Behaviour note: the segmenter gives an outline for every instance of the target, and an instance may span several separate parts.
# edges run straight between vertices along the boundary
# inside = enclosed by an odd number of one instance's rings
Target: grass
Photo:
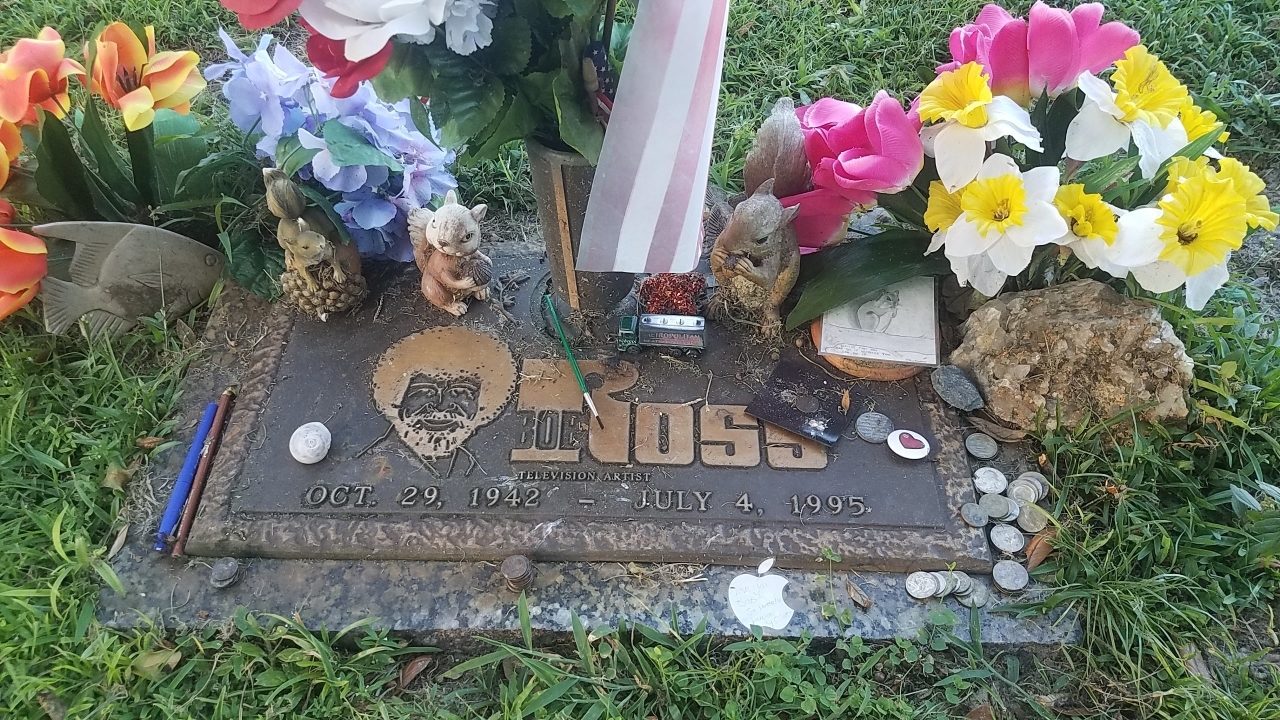
[[[1019,608],[1027,614],[1067,605],[1081,613],[1086,638],[1081,646],[1038,656],[995,652],[942,630],[952,619],[941,615],[922,637],[873,645],[852,638],[827,647],[759,638],[726,645],[698,633],[683,637],[639,627],[580,629],[565,648],[493,643],[491,652],[472,659],[446,658],[388,637],[369,624],[314,635],[292,618],[241,615],[224,627],[123,633],[105,630],[94,619],[97,591],[116,582],[105,557],[123,522],[124,494],[102,482],[144,477],[152,451],[137,448],[137,437],[168,436],[186,352],[174,334],[155,322],[115,344],[47,337],[29,316],[0,327],[0,546],[7,550],[0,571],[0,718],[297,718],[737,718],[950,717],[989,701],[1000,717],[1118,716],[1280,718],[1280,675],[1263,657],[1279,645],[1274,611],[1280,582],[1280,500],[1272,491],[1280,462],[1280,326],[1237,287],[1202,318],[1170,306],[1165,310],[1196,361],[1195,411],[1187,427],[1149,427],[1124,417],[1043,436],[1047,466],[1057,474],[1060,529],[1055,553],[1036,575],[1056,588],[1045,603]],[[864,103],[882,86],[909,98],[927,81],[950,28],[973,17],[981,3],[968,0],[892,4],[883,0],[741,0],[733,4],[713,176],[731,187],[756,125],[776,97],[833,95]],[[1194,92],[1230,117],[1233,149],[1260,165],[1275,164],[1273,138],[1280,134],[1280,8],[1271,0],[1117,0],[1110,13],[1131,22]],[[53,25],[73,44],[110,18],[153,22],[165,47],[193,46],[210,62],[222,51],[213,29],[235,21],[214,3],[166,0],[0,0],[0,42]],[[512,211],[531,207],[522,151],[516,146],[494,162],[459,173],[471,194]],[[427,665],[427,672],[407,689],[399,684],[404,668]],[[1205,657],[1208,673],[1191,673],[1185,658],[1196,652]]]

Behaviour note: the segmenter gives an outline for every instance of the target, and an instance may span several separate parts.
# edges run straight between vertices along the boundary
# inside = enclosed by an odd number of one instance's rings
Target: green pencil
[[[587,385],[575,356],[571,348],[554,305],[551,295],[547,294],[544,299],[555,328],[578,384],[583,394],[584,399],[592,414],[601,428],[605,427],[591,396],[590,389]]]

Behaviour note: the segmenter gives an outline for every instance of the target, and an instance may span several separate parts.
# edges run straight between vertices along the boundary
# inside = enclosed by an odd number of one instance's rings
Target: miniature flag
[[[577,270],[592,272],[680,273],[694,270],[702,251],[702,218],[726,36],[729,0],[647,0],[638,4],[637,15],[595,177],[576,262]]]

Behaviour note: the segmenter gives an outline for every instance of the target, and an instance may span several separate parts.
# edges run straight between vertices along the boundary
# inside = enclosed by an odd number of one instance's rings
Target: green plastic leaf
[[[343,243],[348,244],[352,243],[347,227],[334,209],[332,200],[321,191],[306,183],[299,183],[298,187],[302,194],[312,201],[328,218],[333,225]]]
[[[99,177],[117,194],[130,204],[137,204],[140,200],[140,196],[117,145],[104,124],[95,98],[88,98],[84,105],[83,119],[80,125],[82,145],[93,160]]]
[[[190,189],[182,187],[181,181],[183,176],[199,166],[211,154],[211,139],[202,134],[203,126],[195,116],[181,114],[171,110],[160,110],[152,126],[155,134],[154,147],[154,156],[160,201],[164,203],[188,199],[199,192],[199,188]]]
[[[225,231],[218,234],[222,250],[227,260],[228,272],[236,282],[256,294],[272,300],[279,295],[278,279],[284,270],[282,250],[277,243],[263,237],[251,227],[230,232]]]
[[[444,145],[450,147],[461,147],[469,142],[493,122],[504,103],[506,94],[503,82],[493,77],[477,80],[474,84],[459,86],[451,79],[447,88],[442,76],[438,97],[447,98],[447,119],[440,124],[441,140]],[[448,87],[461,88],[454,93]],[[436,113],[437,106],[433,104],[431,112]]]
[[[439,147],[434,137],[434,129],[430,119],[426,105],[415,98],[410,103],[410,115],[416,129],[421,134],[431,143]]]
[[[408,43],[397,43],[393,50],[392,56],[382,71],[372,79],[373,86],[379,98],[386,102],[394,103],[407,98],[428,97],[432,95],[430,67],[428,68],[419,46]]]
[[[278,168],[288,176],[293,177],[298,171],[312,160],[320,151],[316,149],[304,148],[296,136],[284,137],[278,144],[276,154],[279,161]]]
[[[341,167],[360,165],[375,165],[384,166],[394,171],[400,171],[404,168],[397,160],[378,149],[355,131],[336,120],[328,120],[322,126],[323,138],[335,164]]]
[[[1210,131],[1196,140],[1190,142],[1162,164],[1150,183],[1146,191],[1140,195],[1135,205],[1144,205],[1151,202],[1163,192],[1168,180],[1168,169],[1174,158],[1179,157],[1193,159],[1201,157],[1216,141],[1222,130],[1222,124],[1219,123]]]
[[[99,220],[103,218],[94,206],[92,200],[92,190],[83,164],[75,149],[66,126],[51,114],[41,111],[41,139],[35,150],[35,155],[38,165],[34,175],[37,188],[41,196],[60,211],[61,215],[69,219],[84,220]]]
[[[604,130],[587,108],[584,97],[567,71],[560,71],[553,80],[552,88],[560,130],[560,136],[563,141],[583,156],[594,166],[598,161],[604,138]]]
[[[494,158],[502,146],[511,141],[525,138],[533,132],[536,127],[536,113],[523,95],[517,94],[512,96],[489,130],[487,137],[469,149],[468,160],[484,160]]]
[[[529,21],[518,15],[511,15],[496,22],[492,32],[492,43],[482,51],[484,60],[487,60],[492,71],[501,75],[515,75],[521,73],[528,67],[532,53],[532,39]]]
[[[950,271],[948,262],[940,252],[925,256],[931,236],[928,232],[912,230],[890,230],[806,256],[802,260],[802,278],[806,278],[798,302],[787,318],[786,326],[789,330],[817,317],[828,310],[896,283],[922,275],[942,275]]]
[[[1079,180],[1085,187],[1087,193],[1102,194],[1120,181],[1128,176],[1137,168],[1140,158],[1136,155],[1129,155],[1082,175]]]
[[[157,183],[154,131],[152,125],[135,131],[126,131],[125,136],[135,186],[138,191],[141,203],[148,209],[162,203]]]

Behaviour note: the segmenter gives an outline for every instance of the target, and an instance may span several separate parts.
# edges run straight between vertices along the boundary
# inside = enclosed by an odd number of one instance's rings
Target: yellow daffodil
[[[973,180],[986,155],[987,143],[1003,137],[1010,137],[1035,151],[1042,151],[1041,139],[1026,110],[1004,95],[993,95],[985,69],[975,61],[939,74],[920,95],[919,112],[922,122],[938,123],[925,129],[926,150],[932,149],[941,181],[947,190],[954,191]]]
[[[1086,161],[1112,154],[1126,148],[1131,137],[1140,155],[1139,167],[1144,177],[1153,177],[1162,163],[1187,144],[1187,133],[1178,118],[1183,105],[1189,98],[1188,91],[1156,57],[1150,54],[1144,46],[1138,45],[1127,50],[1123,58],[1117,61],[1111,78],[1114,88],[1088,71],[1080,74],[1078,84],[1085,96],[1085,102],[1068,127],[1066,139],[1066,155],[1072,159]]]
[[[936,180],[931,182],[929,186],[928,203],[923,218],[928,229],[936,233],[949,229],[963,211],[961,201],[963,191],[949,192],[941,182]]]
[[[1175,191],[1180,184],[1190,178],[1203,176],[1207,173],[1212,173],[1213,169],[1209,165],[1209,159],[1205,157],[1200,157],[1193,160],[1180,156],[1172,158],[1167,169],[1168,179],[1163,194],[1167,195]]]
[[[1059,188],[1054,200],[1054,205],[1067,224],[1067,233],[1057,240],[1058,244],[1070,247],[1075,255],[1088,267],[1101,269],[1114,276],[1123,277],[1128,274],[1129,266],[1123,262],[1129,248],[1118,241],[1119,231],[1117,220],[1117,210],[1106,203],[1101,195],[1087,192],[1082,184],[1068,184]]]
[[[934,198],[934,187],[930,191],[931,229],[937,228],[931,251],[942,247],[961,285],[969,284],[989,297],[999,292],[1008,276],[1020,273],[1027,267],[1037,246],[1053,242],[1068,232],[1068,226],[1053,205],[1058,186],[1058,169],[1054,167],[1038,167],[1022,173],[1012,158],[1001,154],[994,154],[982,164],[975,179],[960,192]],[[961,211],[952,216],[953,205],[958,202]]]
[[[1269,231],[1274,231],[1280,223],[1280,216],[1271,210],[1270,203],[1264,194],[1265,182],[1247,166],[1233,158],[1224,158],[1219,161],[1219,167],[1216,173],[1217,178],[1229,180],[1232,184],[1235,191],[1245,203],[1245,223],[1252,228],[1262,228]]]
[[[1221,123],[1215,113],[1198,107],[1189,95],[1184,101],[1179,110],[1178,119],[1185,131],[1189,142],[1194,142],[1209,133],[1221,128]],[[1225,129],[1221,129],[1215,143],[1226,143],[1230,134]],[[1219,151],[1211,147],[1204,152],[1210,157],[1217,158],[1223,157]]]

